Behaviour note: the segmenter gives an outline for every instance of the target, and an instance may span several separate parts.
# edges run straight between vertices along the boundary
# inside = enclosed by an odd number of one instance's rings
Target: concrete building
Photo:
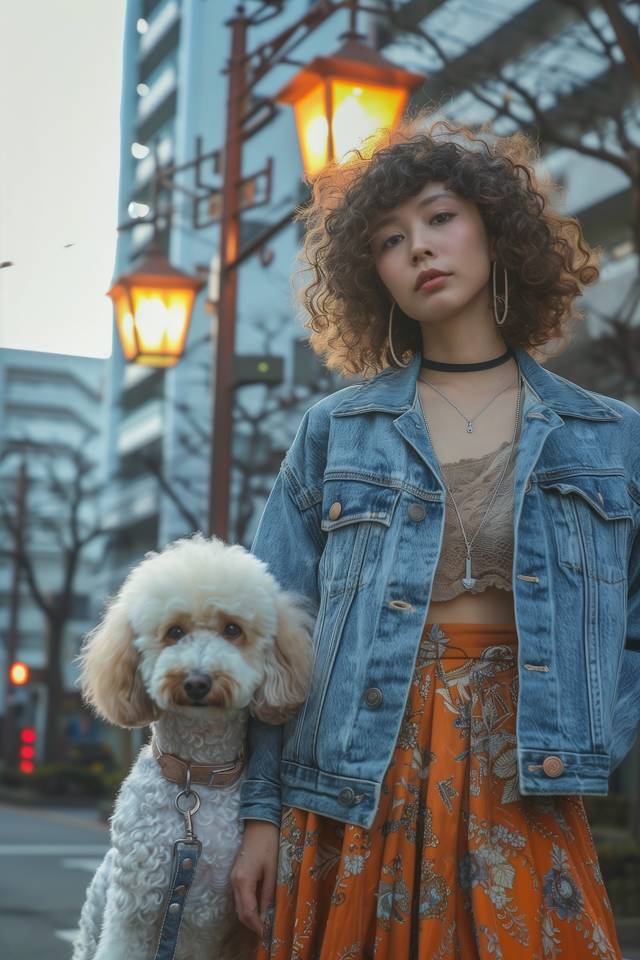
[[[0,544],[3,550],[13,550],[14,541],[6,517],[15,517],[18,476],[21,464],[25,465],[26,489],[23,530],[27,553],[32,559],[36,585],[49,603],[61,589],[64,574],[62,541],[70,543],[70,506],[78,476],[78,455],[82,456],[82,470],[90,467],[82,482],[87,494],[79,502],[78,521],[86,529],[100,526],[98,503],[89,493],[99,487],[105,480],[104,438],[105,434],[105,360],[5,349],[0,351]],[[47,664],[48,624],[23,574],[18,589],[16,658],[27,665],[37,681],[15,692],[27,720],[42,727],[45,692],[43,671]],[[81,726],[78,694],[74,690],[77,672],[74,662],[82,636],[95,624],[91,601],[94,577],[103,551],[98,537],[81,553],[74,579],[72,613],[65,627],[62,650],[63,680],[68,715],[79,713],[73,724]],[[0,618],[2,677],[5,673],[13,589],[13,562],[7,557],[0,557]],[[0,715],[4,715],[5,685],[0,690]]]
[[[216,315],[207,304],[208,290],[204,289],[196,301],[184,358],[175,368],[162,372],[124,363],[117,338],[109,368],[111,399],[108,464],[110,485],[105,506],[105,520],[110,536],[98,592],[103,594],[119,585],[130,566],[146,552],[196,528],[207,529],[208,455],[211,415],[212,330],[215,339]],[[204,153],[223,147],[227,82],[222,70],[229,54],[229,30],[224,26],[236,7],[232,0],[204,3],[198,0],[129,0],[125,22],[119,223],[131,228],[120,233],[115,276],[127,268],[152,239],[152,226],[134,221],[148,208],[155,165],[182,164],[195,157],[197,137]],[[322,370],[300,339],[303,332],[294,319],[288,283],[299,237],[296,228],[288,227],[269,244],[275,256],[266,269],[255,255],[240,270],[236,353],[253,355],[269,352],[284,359],[284,382],[302,389],[322,377]],[[252,492],[256,474],[273,476],[304,410],[271,435],[254,436],[265,400],[263,388],[240,389],[234,473],[231,538],[250,543],[265,496],[266,479]],[[243,216],[242,235],[246,241],[300,200],[302,171],[292,111],[283,108],[272,123],[245,145],[247,174],[262,169],[271,155],[275,160],[271,203]],[[196,230],[184,195],[164,192],[159,196],[159,207],[172,201],[172,215],[159,224],[159,240],[174,265],[190,273],[207,273],[218,256],[218,226]],[[341,15],[305,45],[304,57],[333,46],[346,26],[346,16]],[[268,92],[275,92],[294,71],[284,66],[268,79]],[[286,4],[285,19],[294,20],[308,7],[306,0]],[[252,31],[251,44],[269,32],[267,26]],[[208,174],[209,183],[221,183],[212,166]],[[181,182],[192,186],[192,174],[186,173]],[[245,457],[253,450],[253,462]]]

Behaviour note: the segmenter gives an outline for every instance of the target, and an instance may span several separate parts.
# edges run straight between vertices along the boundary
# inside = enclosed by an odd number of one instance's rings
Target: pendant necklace
[[[498,397],[512,386],[518,378],[518,376],[509,384],[488,401],[488,402],[475,416],[470,419],[461,411],[458,406],[436,387],[418,374],[418,378],[433,389],[450,404],[456,409],[467,422],[467,433],[473,433],[473,429],[472,425],[474,420]]]
[[[520,371],[518,371],[518,393],[514,432],[508,456],[499,479],[495,487],[487,509],[470,541],[465,530],[461,515],[450,485],[443,473],[441,465],[436,455],[436,461],[440,471],[441,478],[447,494],[450,498],[455,510],[466,548],[465,576],[461,580],[463,586],[466,590],[470,590],[475,586],[476,580],[472,575],[471,558],[473,545],[488,516],[505,477],[512,458],[517,438],[520,415],[522,388],[523,383]],[[428,436],[435,453],[420,393],[417,391],[419,401]]]

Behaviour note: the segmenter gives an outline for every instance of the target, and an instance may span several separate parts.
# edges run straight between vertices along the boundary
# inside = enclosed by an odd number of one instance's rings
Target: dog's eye
[[[177,641],[181,639],[185,635],[185,631],[181,627],[176,625],[169,628],[166,635],[169,639]]]
[[[242,634],[242,628],[238,625],[234,623],[228,623],[224,630],[224,634],[228,637],[232,638],[236,638]]]

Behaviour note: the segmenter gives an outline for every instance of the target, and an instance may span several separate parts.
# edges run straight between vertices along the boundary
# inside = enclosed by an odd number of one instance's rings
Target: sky
[[[9,261],[14,265],[0,269],[0,346],[106,358],[111,352],[112,309],[105,294],[111,282],[115,257],[119,155],[119,109],[125,0],[0,0],[0,247],[0,264]]]

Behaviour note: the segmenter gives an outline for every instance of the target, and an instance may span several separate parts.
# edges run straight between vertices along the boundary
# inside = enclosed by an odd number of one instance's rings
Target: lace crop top
[[[471,594],[479,594],[491,586],[512,592],[512,575],[514,544],[513,528],[515,457],[515,451],[489,514],[473,544],[472,557],[472,572],[476,582]],[[476,459],[464,459],[455,463],[443,464],[442,471],[454,493],[468,537],[472,538],[482,519],[510,452],[511,442],[504,442],[498,450]],[[450,600],[466,591],[461,582],[465,574],[466,547],[451,497],[446,498],[443,544],[434,579],[431,600],[436,601]]]

